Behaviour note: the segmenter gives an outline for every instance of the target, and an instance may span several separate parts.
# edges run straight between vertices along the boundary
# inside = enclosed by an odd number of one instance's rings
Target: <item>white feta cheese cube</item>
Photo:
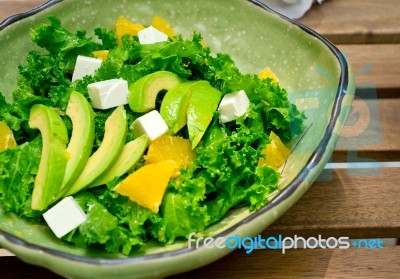
[[[133,122],[131,127],[135,136],[139,137],[144,134],[151,140],[154,140],[164,134],[168,131],[168,127],[166,123],[158,111],[154,110],[138,118]]]
[[[44,219],[50,228],[58,238],[61,238],[73,230],[86,221],[86,215],[83,211],[79,205],[72,196],[70,196],[65,198],[43,214]]]
[[[218,110],[220,114],[219,119],[221,123],[229,122],[235,120],[239,117],[246,113],[250,105],[250,102],[244,90],[239,90],[241,91],[231,93],[224,95],[220,103]]]
[[[102,61],[101,59],[100,59],[89,57],[79,55],[77,58],[72,78],[73,83],[76,80],[81,79],[85,76],[89,75],[93,76],[94,75],[96,70],[101,67]]]
[[[141,30],[138,32],[138,36],[140,44],[151,44],[159,42],[163,42],[168,40],[168,35],[167,35],[164,33],[151,26]]]
[[[128,104],[128,98],[129,92],[128,81],[121,79],[112,79],[93,83],[88,85],[88,90],[91,101],[92,107],[98,109],[107,109],[115,107],[122,105]]]

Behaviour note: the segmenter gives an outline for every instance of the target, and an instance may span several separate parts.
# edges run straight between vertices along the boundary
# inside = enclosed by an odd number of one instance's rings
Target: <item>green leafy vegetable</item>
[[[104,28],[96,28],[94,31],[100,40],[102,40],[102,44],[100,47],[100,49],[104,50],[108,50],[113,49],[118,46],[117,39],[114,32],[110,30],[108,30]]]
[[[231,123],[227,126],[220,126],[217,114],[205,137],[208,139],[204,144],[196,149],[197,156],[193,165],[186,170],[177,178],[170,181],[169,189],[163,200],[161,211],[163,234],[157,236],[161,242],[173,243],[177,237],[186,237],[189,233],[201,231],[209,225],[219,220],[233,207],[243,203],[250,203],[250,209],[254,210],[263,206],[268,200],[267,196],[274,191],[280,178],[280,174],[268,166],[257,166],[259,158],[263,156],[262,151],[269,140],[267,134],[261,129],[262,125],[261,110],[253,106],[246,117],[239,118],[235,123]]]
[[[144,244],[140,239],[131,236],[130,231],[122,226],[119,225],[117,218],[110,213],[108,211],[103,205],[96,200],[94,196],[88,193],[83,193],[77,196],[77,200],[79,201],[83,198],[84,199],[83,206],[87,213],[87,221],[79,227],[79,233],[84,237],[85,241],[88,246],[95,243],[104,244],[107,251],[110,252],[117,252],[121,250],[124,254],[129,254],[133,246]]]
[[[31,51],[28,56],[27,59],[28,64],[25,66],[20,66],[19,69],[21,77],[19,84],[23,83],[27,87],[31,88],[35,95],[47,98],[49,96],[49,92],[52,87],[61,86],[59,85],[68,86],[71,84],[70,78],[69,69],[66,64],[62,62],[59,58],[48,55],[41,54],[36,51]]]
[[[206,207],[201,205],[197,202],[193,201],[186,195],[182,195],[178,193],[167,193],[163,200],[161,212],[162,212],[161,228],[156,236],[159,241],[169,243],[167,244],[172,244],[177,238],[186,237],[192,232],[198,232],[203,230],[209,223],[209,218]]]
[[[28,143],[23,144],[13,149],[8,149],[0,153],[0,161],[2,162],[0,166],[0,201],[5,212],[13,212],[19,215],[29,217],[36,218],[42,214],[31,209],[31,194],[33,190],[35,177],[37,173],[41,152],[41,137],[37,137],[36,139]]]
[[[288,99],[286,90],[280,87],[279,84],[275,83],[270,79],[260,79],[255,75],[252,74],[242,75],[230,57],[224,54],[219,54],[214,58],[209,58],[209,70],[206,74],[205,78],[209,80],[213,85],[223,92],[227,93],[241,90],[245,90],[251,102],[257,105],[264,104],[263,108],[261,109],[262,115],[265,119],[266,130],[265,131],[268,135],[272,130],[280,137],[283,142],[287,142],[295,136],[300,134],[302,130],[302,124],[305,118],[304,113],[300,112]]]
[[[72,242],[81,247],[88,247],[93,244],[102,244],[107,252],[114,253],[122,252],[127,255],[134,249],[138,249],[143,245],[148,233],[144,226],[148,219],[157,218],[150,210],[141,207],[127,198],[118,195],[105,188],[95,190],[97,195],[87,192],[81,192],[74,197],[87,214],[87,221],[76,230],[64,237],[66,241]]]
[[[63,61],[70,62],[70,65],[74,65],[77,55],[82,55],[91,56],[92,52],[98,49],[99,45],[93,42],[91,39],[86,37],[86,31],[78,31],[75,35],[61,26],[61,21],[57,17],[51,16],[48,19],[50,23],[46,24],[40,24],[34,28],[31,34],[32,41],[36,43],[40,47],[44,48],[52,55],[59,58]]]

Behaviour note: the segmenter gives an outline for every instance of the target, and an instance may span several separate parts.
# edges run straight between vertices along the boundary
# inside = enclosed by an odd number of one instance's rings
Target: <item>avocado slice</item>
[[[37,174],[35,180],[31,205],[32,209],[42,211],[48,208],[49,205],[56,201],[62,183],[66,168],[67,163],[66,148],[68,141],[68,134],[65,124],[58,113],[51,108],[40,104],[36,104],[31,108],[29,122],[30,128],[40,130],[42,137],[42,152]]]
[[[189,135],[189,138],[192,142],[192,147],[193,149],[197,146],[204,134],[212,120],[214,113],[217,108],[222,96],[221,92],[210,85],[208,81],[199,81],[190,87],[191,95],[188,102],[187,111],[187,123]]]
[[[165,71],[158,71],[143,77],[138,80],[129,87],[129,91],[128,102],[130,107],[132,111],[141,113],[150,111],[155,109],[156,105],[156,98],[159,92],[163,90],[168,90],[178,84],[183,82],[184,80],[177,75],[171,72]]]
[[[168,126],[170,134],[175,134],[186,125],[187,121],[187,109],[191,93],[190,87],[198,82],[196,81],[190,81],[188,82],[180,83],[169,90],[164,97],[161,104],[160,113],[162,117]]]
[[[145,135],[143,135],[127,143],[126,143],[120,155],[111,168],[110,168],[93,181],[88,187],[93,187],[105,184],[116,178],[121,176],[133,169],[133,168],[139,161],[142,157],[149,144],[149,138]]]
[[[64,177],[61,189],[61,194],[69,188],[80,174],[85,166],[89,158],[92,151],[95,135],[94,112],[88,100],[81,94],[75,91],[72,91],[67,108],[66,113],[71,119],[73,127],[71,138],[67,148],[68,160]]]
[[[125,143],[128,129],[126,113],[123,106],[119,106],[108,118],[105,123],[105,132],[103,140],[97,151],[89,158],[82,172],[67,192],[67,196],[72,195],[85,188],[99,176],[107,170],[113,164],[120,154]]]

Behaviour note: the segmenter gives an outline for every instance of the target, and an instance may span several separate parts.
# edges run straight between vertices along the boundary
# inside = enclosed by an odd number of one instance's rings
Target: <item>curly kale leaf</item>
[[[0,161],[2,162],[0,166],[0,201],[4,211],[7,212],[13,212],[21,216],[36,218],[40,216],[40,212],[31,209],[31,197],[34,185],[35,177],[37,173],[41,155],[42,145],[41,137],[37,137],[36,139],[28,143],[25,143],[12,149],[7,149],[0,153]]]
[[[99,45],[93,42],[90,38],[86,37],[86,33],[83,31],[78,31],[75,35],[63,27],[59,18],[52,16],[48,16],[49,23],[40,24],[33,29],[31,33],[31,39],[40,47],[44,48],[52,55],[61,59],[62,61],[69,62],[73,65],[78,55],[90,56],[94,50],[98,50]]]
[[[116,36],[114,32],[110,30],[103,28],[96,28],[94,31],[98,38],[102,41],[102,46],[101,44],[100,49],[104,50],[108,50],[116,48],[117,46],[118,45]]]

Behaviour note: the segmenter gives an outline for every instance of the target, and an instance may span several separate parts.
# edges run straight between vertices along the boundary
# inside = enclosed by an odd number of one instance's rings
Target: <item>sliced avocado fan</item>
[[[111,166],[119,156],[124,146],[126,139],[128,127],[126,113],[123,106],[119,106],[108,118],[105,123],[105,132],[103,140],[99,148],[88,160],[83,170],[71,187],[67,190],[67,195],[72,195],[83,189],[84,189]]]

